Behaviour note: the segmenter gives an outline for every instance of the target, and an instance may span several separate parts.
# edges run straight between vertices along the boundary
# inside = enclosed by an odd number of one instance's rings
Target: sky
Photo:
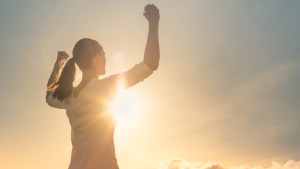
[[[154,3],[160,10],[160,37],[161,61],[158,70],[146,80],[121,94],[118,103],[122,112],[116,128],[115,138],[116,152],[120,168],[142,169],[300,169],[300,129],[299,125],[300,113],[300,56],[300,1],[294,0],[190,0],[184,1],[174,0],[154,1],[142,0],[113,1],[105,0],[58,0],[46,1],[26,0],[0,1],[0,49],[1,53],[0,70],[0,101],[1,105],[0,118],[0,168],[13,169],[40,169],[67,168],[70,160],[71,149],[70,128],[65,111],[51,108],[45,102],[46,84],[56,58],[57,51],[63,50],[70,54],[75,43],[81,38],[88,37],[99,41],[104,48],[107,59],[106,76],[123,71],[142,61],[147,35],[147,20],[142,16],[145,4]]]

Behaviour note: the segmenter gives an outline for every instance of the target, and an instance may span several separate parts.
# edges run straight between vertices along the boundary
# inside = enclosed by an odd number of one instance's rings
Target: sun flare
[[[120,125],[125,126],[130,124],[137,116],[139,105],[140,105],[138,100],[136,98],[134,93],[122,90],[124,89],[124,81],[120,81],[120,83],[118,87],[118,92],[116,97],[112,105],[112,111],[119,126]]]
[[[136,113],[137,109],[137,105],[133,103],[132,96],[127,94],[120,94],[116,99],[113,104],[113,106],[112,110],[118,123],[122,125],[127,123],[134,118],[134,116]]]

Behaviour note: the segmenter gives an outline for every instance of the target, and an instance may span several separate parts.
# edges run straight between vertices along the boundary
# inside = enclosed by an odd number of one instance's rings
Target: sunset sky
[[[0,49],[1,53],[0,70],[0,101],[1,105],[0,118],[0,169],[62,169],[68,167],[71,152],[70,127],[65,112],[48,106],[45,101],[46,84],[59,50],[64,50],[70,54],[75,43],[80,39],[86,37],[94,39],[101,43],[106,53],[107,61],[106,76],[123,71],[142,61],[147,35],[147,22],[143,15],[144,7],[147,3],[155,3],[160,10],[160,36],[161,58],[160,66],[156,72],[143,82],[121,94],[116,107],[122,110],[115,134],[116,153],[120,169],[216,169],[246,166],[262,166],[258,169],[288,169],[300,169],[300,23],[300,0],[152,0],[53,0],[49,1],[26,0],[0,1]],[[216,163],[220,168],[209,166]]]

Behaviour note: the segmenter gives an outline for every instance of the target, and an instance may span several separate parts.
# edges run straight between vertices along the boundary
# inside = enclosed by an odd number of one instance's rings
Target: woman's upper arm
[[[140,62],[142,63],[137,64],[133,67],[127,71],[125,72],[113,75],[105,79],[104,80],[110,84],[112,88],[113,87],[117,89],[120,88],[121,88],[125,89],[130,87],[145,79],[150,76],[153,72],[144,62]]]

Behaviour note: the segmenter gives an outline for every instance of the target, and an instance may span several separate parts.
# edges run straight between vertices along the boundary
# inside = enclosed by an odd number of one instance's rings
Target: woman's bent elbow
[[[159,64],[155,64],[157,65],[153,65],[151,68],[152,71],[156,71],[158,68]]]

